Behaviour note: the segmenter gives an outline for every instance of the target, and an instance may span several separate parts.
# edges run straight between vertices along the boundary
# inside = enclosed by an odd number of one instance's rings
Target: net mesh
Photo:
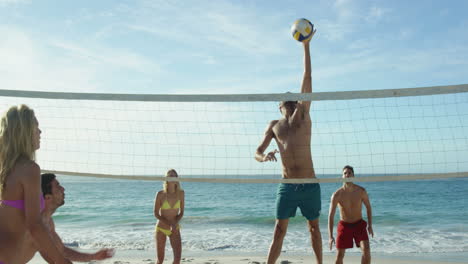
[[[248,95],[208,96],[197,99],[183,95],[167,97],[155,95],[141,96],[136,100],[130,95],[110,95],[102,96],[79,94],[77,99],[70,98],[69,94],[47,93],[47,98],[34,98],[37,94],[24,92],[0,91],[0,106],[5,110],[11,105],[25,103],[34,109],[42,130],[41,147],[37,154],[39,164],[43,170],[60,172],[66,174],[133,178],[162,176],[170,168],[175,168],[184,178],[237,179],[257,179],[264,180],[280,178],[282,161],[259,163],[253,158],[269,121],[281,118],[277,101],[302,98],[300,94],[264,95],[258,100]],[[427,91],[420,96],[422,88],[409,89],[409,96],[396,96],[396,92],[388,91],[389,96],[375,96],[383,91],[366,91],[349,93],[347,98],[339,93],[329,93],[323,94],[326,99],[320,99],[320,94],[313,94],[310,113],[312,121],[312,155],[317,177],[340,173],[343,166],[347,164],[354,165],[362,174],[385,175],[437,175],[449,177],[466,176],[468,169],[468,88],[466,84],[462,90],[455,93],[443,94]],[[278,148],[273,140],[267,151]]]

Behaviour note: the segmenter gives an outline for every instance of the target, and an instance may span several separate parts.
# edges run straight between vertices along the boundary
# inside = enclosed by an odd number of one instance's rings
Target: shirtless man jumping
[[[282,177],[286,179],[311,178],[315,178],[315,173],[312,161],[311,152],[311,120],[309,112],[311,103],[310,101],[285,101],[280,103],[279,108],[283,116],[282,119],[271,121],[266,130],[263,139],[256,152],[255,159],[260,162],[276,161],[275,155],[278,151],[274,150],[264,154],[272,139],[276,140],[283,167]],[[320,186],[318,183],[300,184],[286,184],[284,183],[279,185],[276,203],[276,222],[273,241],[270,247],[267,263],[271,264],[275,263],[281,252],[283,241],[287,231],[289,218],[295,216],[297,207],[301,208],[302,215],[308,219],[308,227],[311,234],[312,246],[315,253],[317,263],[322,264],[322,246],[321,235],[319,227],[319,218],[321,207]],[[311,67],[309,45],[311,39],[315,33],[315,30],[309,39],[303,42],[304,54],[304,73],[301,90],[301,93],[312,93]]]
[[[351,182],[345,182],[342,187],[337,190],[331,197],[331,201],[328,220],[329,241],[330,251],[335,240],[333,235],[334,219],[337,204],[340,209],[340,221],[337,227],[337,238],[336,242],[337,254],[336,264],[342,264],[346,249],[353,247],[353,238],[357,247],[361,247],[362,255],[361,264],[369,264],[371,259],[368,232],[373,236],[372,221],[372,210],[368,195],[364,188]],[[343,168],[343,178],[349,178],[354,177],[354,168],[348,165]],[[364,204],[367,210],[368,225],[362,218],[362,204]]]

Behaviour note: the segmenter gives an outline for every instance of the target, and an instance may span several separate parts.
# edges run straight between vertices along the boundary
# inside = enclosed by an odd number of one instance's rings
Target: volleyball
[[[291,28],[291,32],[294,39],[301,42],[309,38],[313,32],[314,28],[314,25],[308,20],[304,18],[303,18],[296,20],[293,24]]]

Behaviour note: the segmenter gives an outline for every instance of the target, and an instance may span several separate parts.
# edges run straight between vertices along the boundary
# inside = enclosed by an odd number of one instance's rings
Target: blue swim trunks
[[[321,209],[321,191],[319,183],[297,184],[282,183],[278,186],[276,205],[276,219],[287,219],[296,215],[297,207],[301,208],[302,215],[309,220],[314,220],[319,217]]]

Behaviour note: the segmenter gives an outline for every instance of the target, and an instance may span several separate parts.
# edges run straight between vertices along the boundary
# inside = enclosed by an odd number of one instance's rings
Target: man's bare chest
[[[340,195],[340,197],[338,203],[341,206],[345,208],[351,208],[360,206],[362,202],[362,200],[358,192],[351,192],[353,193],[348,193]]]

